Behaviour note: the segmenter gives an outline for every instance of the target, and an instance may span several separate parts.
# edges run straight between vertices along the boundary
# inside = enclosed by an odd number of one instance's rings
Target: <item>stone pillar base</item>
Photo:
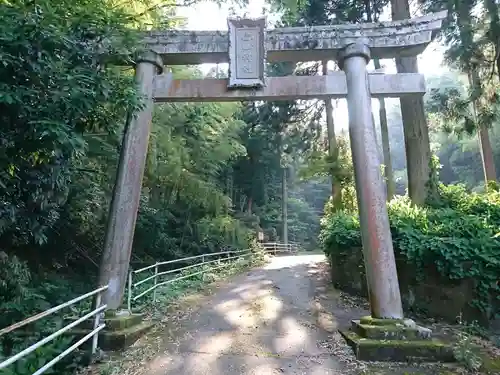
[[[410,319],[378,319],[370,317],[364,317],[359,320],[353,320],[351,328],[347,330],[340,330],[341,334],[352,348],[358,360],[371,361],[382,361],[405,362],[416,360],[430,362],[454,362],[454,357],[451,346],[448,345],[439,340],[432,338],[432,330],[419,326]]]
[[[106,327],[99,336],[99,347],[105,351],[110,351],[123,350],[133,344],[142,336],[150,330],[154,325],[150,322],[144,322],[142,314],[129,314],[118,315],[105,318]]]

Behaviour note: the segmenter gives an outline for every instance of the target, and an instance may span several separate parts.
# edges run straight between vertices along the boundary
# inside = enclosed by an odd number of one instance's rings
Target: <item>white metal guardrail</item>
[[[162,286],[169,284],[198,275],[202,274],[209,271],[205,269],[176,277],[158,283],[158,278],[167,275],[177,273],[207,265],[215,265],[209,269],[212,270],[219,269],[231,264],[225,261],[234,260],[247,256],[254,252],[250,249],[243,250],[235,250],[204,254],[156,263],[140,269],[129,272],[128,285],[128,291],[127,306],[129,311],[131,311],[132,303],[149,293],[153,292],[153,301],[156,301],[156,289]],[[167,265],[175,265],[177,263],[185,263],[188,262],[194,262],[194,263],[183,267],[166,270],[160,272],[160,268]],[[134,289],[149,281],[154,284],[135,296],[133,295]],[[134,276],[149,270],[153,270],[154,274],[138,281],[134,283]],[[218,257],[215,259],[211,258]]]
[[[95,303],[95,309],[60,329],[0,363],[0,370],[12,364],[25,357],[36,350],[40,347],[48,343],[88,319],[94,317],[93,330],[79,340],[57,356],[34,372],[32,375],[40,375],[52,367],[63,358],[75,350],[84,343],[92,338],[92,344],[91,348],[92,354],[95,354],[98,344],[98,334],[106,325],[100,322],[101,315],[108,305],[101,303],[102,292],[108,289],[108,286],[103,286],[93,291],[75,298],[24,320],[4,328],[0,330],[0,336],[11,332],[50,315],[67,307],[74,305],[83,300],[96,296]]]
[[[207,270],[198,271],[180,276],[160,282],[158,282],[158,278],[166,275],[178,273],[206,265],[215,264],[223,261],[225,262],[209,269],[213,270],[225,267],[230,263],[224,261],[237,259],[251,254],[252,250],[247,249],[243,250],[235,250],[211,253],[160,262],[135,270],[129,272],[128,283],[128,290],[127,307],[130,312],[132,308],[132,303],[153,291],[152,301],[156,301],[156,289],[162,286],[205,273]],[[297,245],[293,243],[286,244],[274,242],[260,243],[266,252],[271,252],[275,254],[279,252],[284,252],[293,253],[297,251]],[[194,263],[183,267],[160,271],[160,268],[167,265],[174,265],[177,263],[185,263],[187,262],[194,262]],[[148,282],[153,282],[150,287],[134,296],[134,290],[139,286]],[[142,273],[151,269],[154,273],[150,276],[135,282],[134,281],[138,274]],[[215,259],[210,259],[214,257],[218,257]]]
[[[265,242],[267,243],[263,243],[259,244],[268,252],[271,252],[275,254],[284,252],[287,253],[296,253],[298,250],[298,245],[294,243],[290,243],[290,242],[286,244],[277,242]]]
[[[229,265],[227,261],[234,260],[247,256],[254,252],[250,249],[210,253],[162,262],[158,262],[152,265],[130,272],[128,280],[128,309],[131,310],[131,303],[153,291],[153,300],[156,300],[156,289],[161,286],[169,284],[207,272],[208,270],[204,269],[163,281],[158,283],[159,277],[184,271],[207,265],[214,265],[210,270],[220,269]],[[22,321],[1,329],[0,336],[7,334],[15,330],[37,321],[84,300],[95,296],[95,309],[77,319],[18,353],[0,363],[0,370],[18,361],[88,319],[94,318],[93,330],[87,334],[57,356],[34,372],[32,375],[41,375],[66,356],[75,350],[88,340],[92,339],[91,353],[95,355],[98,345],[98,333],[106,327],[103,321],[101,324],[101,316],[108,305],[102,303],[102,292],[108,289],[108,286],[104,286],[35,315]],[[283,252],[293,253],[297,251],[297,245],[292,243],[285,244],[274,242],[260,243],[266,252],[278,253]],[[134,297],[133,289],[151,280],[153,285]],[[179,263],[183,264],[187,262],[194,262],[193,264],[160,272],[160,267]],[[154,274],[134,283],[134,276],[140,273],[154,269]]]
[[[159,277],[184,271],[207,265],[214,265],[210,270],[220,269],[227,266],[230,260],[235,260],[249,255],[254,252],[249,249],[210,253],[162,262],[158,262],[152,265],[130,272],[128,280],[128,309],[131,310],[131,303],[153,291],[153,300],[156,300],[156,289],[161,286],[169,284],[207,272],[208,270],[204,269],[163,281],[158,283]],[[27,348],[5,360],[0,363],[0,370],[18,361],[88,319],[94,318],[93,330],[87,334],[47,363],[35,371],[32,375],[41,375],[66,356],[75,350],[88,340],[92,339],[91,353],[95,355],[98,345],[98,333],[106,327],[103,321],[101,324],[101,316],[108,305],[102,303],[102,292],[108,289],[108,286],[104,286],[35,315],[22,321],[1,329],[0,336],[7,334],[15,330],[28,325],[84,300],[95,296],[95,308],[91,311],[53,333],[33,344]],[[297,251],[297,245],[290,243],[286,244],[273,242],[260,244],[266,252],[287,252],[292,253]],[[153,285],[134,297],[133,289],[151,280]],[[134,283],[133,279],[135,275],[154,269],[154,274]],[[185,262],[194,262],[193,264],[160,272],[162,266],[187,263]]]

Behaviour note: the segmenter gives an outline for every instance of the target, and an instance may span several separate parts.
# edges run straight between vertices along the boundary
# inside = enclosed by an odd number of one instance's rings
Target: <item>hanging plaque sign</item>
[[[265,63],[266,59],[265,52],[265,39],[266,17],[254,19],[228,18],[229,38],[229,88],[258,88],[264,86],[265,82]]]

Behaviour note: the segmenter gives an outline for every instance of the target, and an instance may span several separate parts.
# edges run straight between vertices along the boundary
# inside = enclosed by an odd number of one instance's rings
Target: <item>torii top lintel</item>
[[[363,40],[369,46],[372,57],[381,58],[393,58],[397,56],[414,56],[420,54],[432,40],[447,15],[446,10],[416,18],[400,21],[322,26],[281,28],[266,31],[265,46],[267,53],[267,61],[273,62],[280,61],[301,62],[328,59],[335,59],[340,51],[347,45]],[[144,40],[147,48],[159,53],[166,65],[177,65],[209,63],[223,63],[229,60],[229,50],[228,31],[183,31],[151,31],[146,33]]]

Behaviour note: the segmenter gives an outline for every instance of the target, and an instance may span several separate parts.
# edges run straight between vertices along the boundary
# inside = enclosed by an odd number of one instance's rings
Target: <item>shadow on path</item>
[[[143,374],[158,375],[239,374],[246,375],[297,374],[324,375],[345,373],[343,366],[329,350],[320,345],[328,338],[328,332],[316,326],[318,315],[315,306],[315,279],[314,274],[318,272],[318,265],[324,262],[324,255],[299,255],[276,257],[266,266],[233,278],[230,283],[217,290],[215,294],[205,301],[204,305],[192,314],[182,329],[183,334],[174,341],[170,336],[166,335],[161,346],[164,350],[152,360],[144,370]]]
[[[369,363],[356,360],[351,350],[338,332],[338,328],[349,327],[351,319],[369,315],[366,301],[338,291],[331,286],[328,267],[324,255],[301,255],[273,257],[268,265],[234,277],[221,285],[216,284],[206,290],[212,294],[202,296],[194,295],[191,301],[180,301],[174,312],[166,314],[153,331],[119,356],[116,361],[120,363],[121,375],[273,375],[277,374],[302,375],[394,375],[413,374],[424,375],[463,374],[456,368],[444,367],[438,364]]]

